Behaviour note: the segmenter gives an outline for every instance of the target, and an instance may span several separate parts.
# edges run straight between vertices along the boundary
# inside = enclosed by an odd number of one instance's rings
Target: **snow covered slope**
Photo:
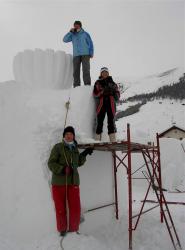
[[[168,85],[174,83],[178,81],[180,76],[182,76],[182,70],[177,68],[173,68],[175,69],[168,70],[168,71],[153,75],[137,79],[127,78],[129,79],[120,79],[119,81],[124,84],[124,87],[128,88],[123,95],[124,100],[125,99],[132,96],[139,94],[145,93],[149,93],[155,91],[159,88],[163,86]]]
[[[125,126],[127,123],[131,123],[132,136],[132,140],[139,141],[145,143],[150,141],[154,141],[156,134],[161,132],[172,126],[172,123],[176,123],[176,125],[185,128],[185,106],[181,104],[184,102],[165,99],[166,100],[155,100],[147,103],[141,107],[139,112],[129,116],[122,118],[117,121],[118,135],[119,138],[125,138]],[[117,106],[119,110],[123,110],[130,106],[134,105],[131,101],[127,103],[123,103],[121,106]]]

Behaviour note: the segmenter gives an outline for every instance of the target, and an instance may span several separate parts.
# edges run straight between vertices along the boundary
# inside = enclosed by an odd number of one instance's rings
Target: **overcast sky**
[[[72,53],[72,44],[63,44],[62,39],[65,34],[71,27],[75,20],[81,20],[83,24],[83,28],[89,32],[94,42],[95,50],[95,56],[91,63],[93,78],[98,76],[100,67],[105,66],[109,67],[113,76],[144,76],[164,71],[176,67],[184,68],[184,45],[185,39],[184,24],[185,20],[184,9],[185,2],[176,0],[172,1],[153,0],[143,1],[93,1],[70,1],[54,0],[48,1],[40,0],[27,0],[21,1],[17,0],[7,1],[0,0],[0,81],[4,81],[13,79],[12,64],[13,58],[17,52],[27,49],[42,48],[40,49],[52,48],[55,50],[62,50]]]

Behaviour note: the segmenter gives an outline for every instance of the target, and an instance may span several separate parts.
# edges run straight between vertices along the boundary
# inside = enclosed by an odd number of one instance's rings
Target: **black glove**
[[[91,147],[90,147],[86,149],[81,153],[83,156],[87,156],[89,154],[90,156],[93,152],[95,150]]]
[[[74,28],[72,28],[71,27],[70,32],[74,33],[78,31]]]
[[[108,96],[113,95],[114,92],[113,89],[112,89],[108,87],[104,89],[103,95]]]

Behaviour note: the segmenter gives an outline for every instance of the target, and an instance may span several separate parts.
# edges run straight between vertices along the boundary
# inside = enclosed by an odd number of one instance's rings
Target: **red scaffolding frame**
[[[103,151],[108,151],[112,153],[113,162],[114,182],[114,193],[115,199],[114,203],[109,204],[94,208],[88,211],[94,211],[94,210],[113,205],[115,206],[115,212],[116,219],[119,219],[118,202],[118,196],[117,173],[118,169],[121,165],[126,168],[128,183],[128,236],[129,240],[128,245],[128,249],[131,250],[133,249],[133,233],[137,228],[142,215],[158,207],[160,208],[160,219],[161,223],[165,222],[171,241],[175,250],[182,249],[180,241],[168,206],[169,202],[167,202],[163,192],[162,183],[161,173],[160,150],[159,138],[158,133],[156,137],[157,141],[157,145],[146,145],[144,144],[131,142],[130,127],[127,123],[127,140],[117,142],[109,143],[104,142],[100,143],[80,144],[78,146],[81,150],[92,146],[94,150]],[[142,179],[147,180],[148,186],[138,214],[133,215],[133,197],[132,180],[134,179]],[[143,158],[144,162],[143,166],[138,167],[136,171],[132,171],[132,153],[140,153]],[[147,199],[151,190],[153,191],[157,198],[154,206],[148,209],[144,210],[145,204],[151,201]],[[134,178],[133,176],[144,168],[146,169],[145,174],[142,170],[144,177]]]

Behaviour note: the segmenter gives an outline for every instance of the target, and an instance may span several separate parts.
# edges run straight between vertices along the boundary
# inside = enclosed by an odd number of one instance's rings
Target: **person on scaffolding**
[[[108,132],[111,143],[116,141],[116,128],[114,118],[115,118],[116,108],[116,103],[119,99],[120,97],[120,93],[117,85],[109,74],[109,71],[107,67],[103,67],[102,69],[101,67],[99,79],[95,82],[93,94],[94,97],[97,105],[96,109],[97,117],[97,126],[96,131],[95,140],[100,141],[101,141],[101,135],[103,131],[103,124],[105,117],[106,113],[107,114],[108,122]]]
[[[75,139],[75,131],[73,127],[69,126],[64,129],[62,142],[55,145],[52,150],[48,162],[48,166],[52,173],[52,182],[51,180],[52,188],[52,193],[55,206],[56,215],[57,229],[61,236],[65,236],[67,232],[78,232],[79,228],[80,220],[81,207],[80,202],[80,198],[79,183],[80,183],[78,171],[78,167],[82,166],[85,162],[88,154],[91,155],[94,149],[90,148],[85,149],[82,153],[79,153],[77,146],[77,143]],[[68,207],[68,213],[66,212]],[[67,218],[67,214],[70,216]]]
[[[80,86],[80,81],[81,83],[80,76],[80,69],[82,63],[83,76],[83,80],[85,85],[91,85],[90,68],[90,58],[93,58],[94,52],[94,48],[93,43],[91,37],[82,27],[82,23],[79,21],[75,21],[74,23],[74,27],[70,29],[70,31],[64,36],[63,41],[64,43],[72,42],[73,46],[73,69],[74,87]]]

